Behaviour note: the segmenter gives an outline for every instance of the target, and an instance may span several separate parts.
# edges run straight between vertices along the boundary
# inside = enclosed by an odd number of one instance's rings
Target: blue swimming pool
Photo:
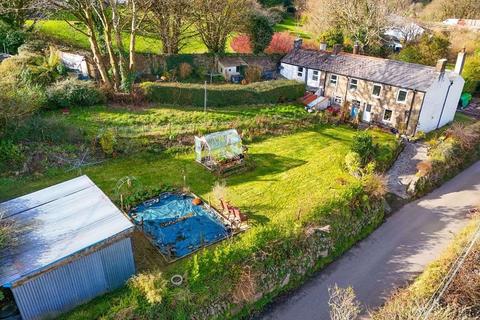
[[[200,248],[225,238],[230,234],[229,230],[222,222],[215,212],[208,209],[203,205],[196,205],[192,204],[193,196],[185,195],[174,193],[164,193],[158,197],[147,201],[138,206],[131,211],[130,215],[134,220],[151,238],[163,254],[172,259],[180,258]]]

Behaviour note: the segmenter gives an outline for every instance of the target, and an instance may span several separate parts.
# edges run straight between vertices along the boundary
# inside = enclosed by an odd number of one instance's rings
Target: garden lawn
[[[279,23],[274,26],[274,30],[277,32],[285,32],[285,31],[290,33],[293,35],[300,37],[304,39],[311,39],[311,35],[303,29],[303,25],[302,22],[294,18],[289,16]]]
[[[56,113],[47,113],[43,115],[49,122],[57,118],[73,127],[82,128],[92,135],[101,127],[119,127],[131,130],[133,134],[145,135],[155,131],[162,137],[170,134],[164,128],[167,123],[177,134],[191,133],[191,125],[195,125],[197,131],[226,127],[236,127],[259,128],[266,125],[275,126],[278,121],[296,121],[294,129],[277,136],[268,135],[250,141],[247,162],[249,170],[226,178],[228,200],[248,215],[250,228],[246,232],[201,251],[196,255],[178,261],[165,267],[158,258],[136,264],[145,273],[160,268],[167,280],[174,274],[188,274],[187,289],[168,289],[165,299],[171,299],[178,294],[194,297],[192,301],[186,300],[175,307],[171,307],[171,301],[152,308],[138,291],[125,287],[111,294],[100,297],[64,316],[68,319],[81,319],[114,318],[126,310],[133,310],[142,316],[169,319],[189,319],[197,309],[214,297],[219,297],[234,285],[240,266],[255,253],[267,246],[287,243],[305,225],[316,221],[332,209],[332,203],[342,203],[360,183],[343,169],[344,156],[348,152],[356,130],[346,126],[322,125],[305,122],[306,126],[301,126],[307,117],[315,117],[304,112],[301,107],[293,105],[216,108],[204,113],[196,109],[163,107],[143,110],[132,111],[102,107],[71,110],[70,115],[60,116]],[[112,199],[118,199],[115,188],[118,180],[126,176],[135,176],[145,188],[154,188],[165,184],[181,187],[185,186],[208,201],[216,204],[211,189],[219,178],[194,161],[194,153],[190,148],[187,152],[131,153],[78,171],[50,170],[43,175],[30,178],[0,178],[0,201],[31,192],[85,173]],[[385,162],[392,158],[396,147],[395,137],[388,133],[372,131],[375,142],[380,144],[381,153],[378,158]],[[150,251],[136,252],[136,256],[155,255]]]

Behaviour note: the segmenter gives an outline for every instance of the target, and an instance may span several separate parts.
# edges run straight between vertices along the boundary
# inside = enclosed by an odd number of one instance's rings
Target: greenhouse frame
[[[224,131],[216,132],[205,135],[201,137],[195,136],[195,160],[199,163],[203,165],[208,169],[223,174],[232,170],[243,167],[246,154],[246,147],[243,145],[242,140],[236,129],[230,129]]]

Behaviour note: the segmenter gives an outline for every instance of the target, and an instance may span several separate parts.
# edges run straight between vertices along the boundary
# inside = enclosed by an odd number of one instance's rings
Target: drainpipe
[[[346,102],[348,92],[348,88],[350,79],[351,78],[347,76],[346,79],[347,77],[347,82],[346,89],[344,97],[344,102]]]
[[[414,128],[413,136],[415,136],[417,131],[419,120],[423,109],[426,93],[425,91],[424,93],[421,106],[420,105],[420,109],[418,115],[417,121]]]
[[[415,88],[413,91],[413,95],[411,103],[409,110],[408,119],[407,118],[406,129],[405,127],[406,132],[408,131],[409,123],[411,118],[411,114],[413,107],[414,102],[415,100],[416,94],[417,92]]]
[[[439,119],[437,125],[436,129],[438,129],[440,125],[441,119],[443,115],[444,110],[446,102],[448,98],[450,89],[453,84],[453,82],[454,81],[450,80],[450,84],[447,90],[447,92],[444,101],[441,111]]]

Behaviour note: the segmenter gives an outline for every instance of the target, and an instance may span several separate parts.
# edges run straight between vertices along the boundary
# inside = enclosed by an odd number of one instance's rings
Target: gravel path
[[[418,163],[426,159],[427,157],[427,146],[422,142],[413,143],[411,142],[406,142],[405,148],[399,156],[397,160],[387,174],[387,182],[389,191],[404,199],[410,198],[407,192],[407,187],[414,178],[417,171],[416,167]]]

